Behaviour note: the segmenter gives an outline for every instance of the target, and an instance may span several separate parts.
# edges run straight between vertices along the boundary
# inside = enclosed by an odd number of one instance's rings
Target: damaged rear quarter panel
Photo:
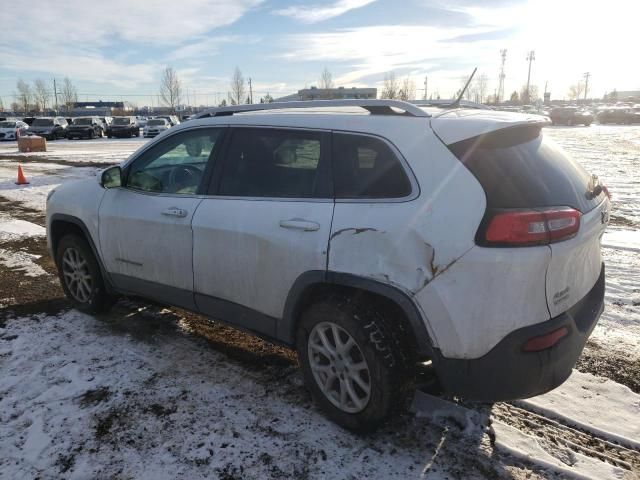
[[[472,175],[430,131],[428,121],[416,121],[405,125],[402,130],[384,136],[394,144],[405,146],[401,152],[415,175],[419,188],[408,200],[352,201],[348,200],[336,202],[329,249],[329,270],[359,275],[393,285],[413,297],[474,246],[474,236],[485,210],[485,197],[481,187]]]

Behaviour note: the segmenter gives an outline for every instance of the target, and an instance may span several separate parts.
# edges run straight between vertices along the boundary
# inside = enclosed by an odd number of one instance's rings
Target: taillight
[[[523,211],[503,211],[495,214],[489,221],[484,236],[484,243],[492,245],[513,246],[524,246],[548,244],[571,238],[579,231],[581,213],[575,209],[567,208],[556,209]]]

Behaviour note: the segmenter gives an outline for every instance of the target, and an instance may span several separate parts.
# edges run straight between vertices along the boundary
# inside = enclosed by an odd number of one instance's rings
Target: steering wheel
[[[169,178],[169,183],[172,193],[176,193],[180,190],[190,187],[197,187],[201,179],[202,171],[197,167],[187,164],[176,166],[176,167],[170,171]]]

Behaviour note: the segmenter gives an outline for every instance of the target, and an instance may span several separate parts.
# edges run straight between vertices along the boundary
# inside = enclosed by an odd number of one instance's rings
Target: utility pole
[[[535,60],[535,53],[532,49],[527,55],[527,56],[526,60],[529,62],[528,75],[526,93],[526,104],[530,103],[530,83],[531,65],[533,60]]]
[[[507,50],[503,48],[500,52],[501,58],[501,65],[499,77],[499,84],[496,97],[496,103],[500,103],[504,95],[505,66]]]
[[[250,103],[253,104],[253,98],[252,85],[252,81],[250,77],[248,80],[248,81],[250,92]]]
[[[429,77],[425,76],[424,85],[424,95],[423,99],[426,100],[427,100],[428,81],[428,78]]]
[[[585,72],[584,74],[585,82],[585,86],[584,99],[586,103],[588,90],[589,83],[589,79],[591,75],[590,72]]]
[[[55,106],[55,110],[56,116],[58,113],[58,100],[57,93],[56,80],[54,77],[53,81],[54,89]]]

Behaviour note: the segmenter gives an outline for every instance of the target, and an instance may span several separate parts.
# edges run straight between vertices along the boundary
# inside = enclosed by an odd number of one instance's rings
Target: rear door
[[[107,270],[119,288],[170,303],[194,309],[193,299],[192,236],[191,222],[194,214],[202,199],[199,189],[203,183],[216,151],[216,147],[223,134],[223,128],[199,128],[183,131],[168,137],[143,153],[125,168],[125,184],[120,188],[107,189],[99,210],[99,232],[101,253]]]
[[[326,271],[327,250],[334,205],[329,179],[328,132],[274,128],[234,127],[222,164],[216,169],[209,196],[202,202],[193,219],[194,277],[197,305],[203,312],[271,336],[275,335],[276,319],[281,318],[288,293],[298,277],[308,271]]]
[[[544,137],[540,126],[522,124],[448,145],[476,177],[482,186],[487,197],[487,211],[478,236],[495,213],[526,211],[573,210],[579,212],[579,229],[571,236],[548,244],[551,254],[546,275],[547,305],[552,318],[569,309],[585,296],[598,280],[602,267],[600,240],[608,222],[609,201],[597,177],[588,174],[581,166],[550,140]]]

